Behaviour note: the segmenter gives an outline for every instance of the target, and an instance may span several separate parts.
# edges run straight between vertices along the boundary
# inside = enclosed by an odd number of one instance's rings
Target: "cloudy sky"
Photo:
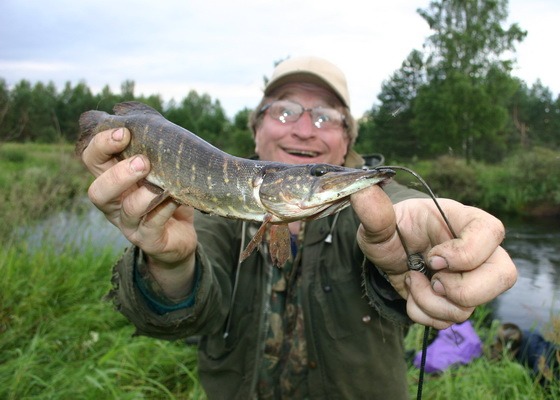
[[[68,80],[74,84],[82,80],[96,93],[107,83],[114,92],[119,92],[121,83],[126,80],[136,81],[136,94],[160,94],[166,100],[181,100],[192,89],[219,100],[230,117],[244,107],[254,107],[260,98],[264,75],[270,75],[274,62],[289,56],[314,55],[328,58],[344,70],[348,78],[354,114],[359,116],[375,102],[383,81],[389,78],[413,49],[420,49],[430,32],[425,22],[417,13],[417,8],[427,8],[430,0],[389,0],[379,1],[347,0],[338,2],[322,0],[243,0],[185,0],[137,1],[121,0],[0,0],[0,76],[11,86],[23,79],[33,82],[54,82],[60,91]],[[557,43],[560,20],[560,0],[510,0],[508,23],[517,23],[529,33],[527,37],[517,48],[515,74],[530,85],[538,78],[557,95],[560,91]]]

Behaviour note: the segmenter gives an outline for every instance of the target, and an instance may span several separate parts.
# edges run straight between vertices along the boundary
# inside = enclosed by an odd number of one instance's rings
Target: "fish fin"
[[[290,234],[289,230],[288,225],[284,224],[278,225],[270,225],[270,235],[269,250],[272,260],[273,264],[281,268],[291,256]]]
[[[97,129],[100,121],[108,115],[105,112],[96,110],[91,110],[86,112],[82,113],[79,119],[80,135],[77,142],[75,147],[75,151],[76,155],[81,156],[83,152],[97,132]]]
[[[147,113],[159,115],[161,116],[161,114],[153,108],[143,103],[134,101],[130,101],[126,102],[117,103],[113,108],[114,115],[122,116],[130,114],[143,113]]]
[[[142,217],[145,217],[152,211],[167,200],[172,198],[168,191],[163,190],[157,186],[144,182],[145,186],[151,191],[154,192],[155,188],[159,189],[159,193],[150,203],[147,208],[142,215]]]
[[[252,254],[259,244],[263,241],[264,235],[269,224],[272,218],[272,214],[266,214],[261,225],[255,234],[241,254],[240,257],[240,262],[242,262]]]
[[[273,225],[269,222],[274,218],[271,214],[266,214],[262,224],[257,231],[240,256],[240,263],[252,254],[252,253],[263,240],[268,227],[270,227],[270,236],[269,250],[273,265],[280,267],[282,267],[289,258],[291,254],[290,239],[290,235],[288,225]]]

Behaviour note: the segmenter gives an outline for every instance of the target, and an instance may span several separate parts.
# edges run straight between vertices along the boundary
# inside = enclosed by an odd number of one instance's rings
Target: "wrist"
[[[194,284],[195,268],[195,256],[194,254],[184,262],[171,267],[167,264],[160,263],[152,257],[142,253],[141,258],[137,264],[137,272],[144,285],[157,300],[165,304],[174,304],[182,302],[190,296]]]

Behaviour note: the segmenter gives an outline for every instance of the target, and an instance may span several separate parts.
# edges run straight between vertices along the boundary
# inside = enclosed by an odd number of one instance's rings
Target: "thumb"
[[[351,196],[351,204],[362,224],[359,234],[364,243],[371,244],[379,244],[390,240],[394,235],[396,231],[396,217],[392,203],[389,198],[381,188],[376,185],[358,192]]]

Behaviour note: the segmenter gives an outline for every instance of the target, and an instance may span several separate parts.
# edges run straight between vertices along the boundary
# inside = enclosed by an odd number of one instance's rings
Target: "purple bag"
[[[482,355],[482,343],[469,320],[460,324],[456,324],[439,332],[435,340],[428,346],[425,369],[426,373],[439,373],[455,365],[463,365]],[[420,368],[422,350],[416,354],[413,362],[415,367]]]

